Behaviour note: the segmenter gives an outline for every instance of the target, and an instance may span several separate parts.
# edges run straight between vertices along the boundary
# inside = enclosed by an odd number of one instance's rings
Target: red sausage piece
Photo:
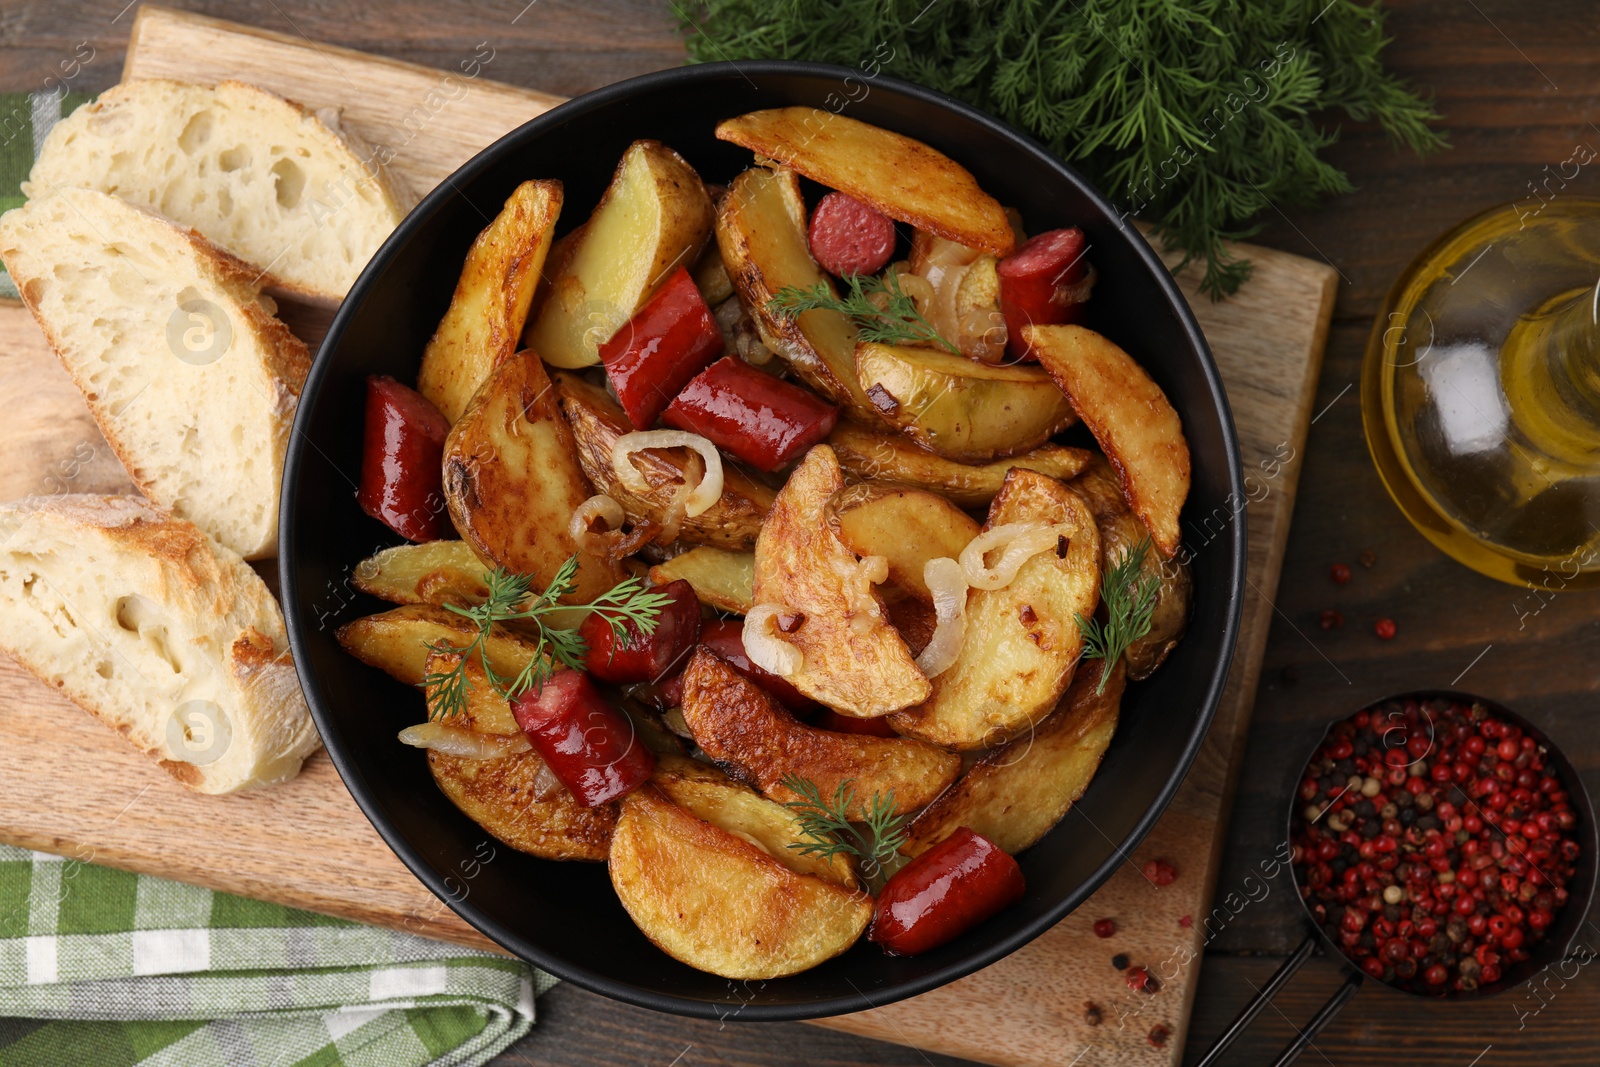
[[[837,409],[806,390],[754,368],[737,357],[724,357],[693,378],[666,409],[662,420],[669,426],[704,436],[720,448],[762,470],[771,472],[792,461],[831,432],[839,416]]]
[[[804,695],[785,679],[753,664],[746,653],[742,638],[742,622],[730,620],[707,621],[702,628],[700,643],[716,653],[738,672],[773,696],[793,712],[808,713],[819,706]]]
[[[367,380],[362,471],[356,500],[364,511],[409,540],[420,543],[444,537],[447,531],[446,508],[442,487],[442,449],[451,425],[442,413],[421,394],[388,376],[370,376]]]
[[[1018,863],[992,841],[963,827],[907,864],[889,879],[879,896],[869,937],[892,955],[913,955],[938,947],[1020,899],[1026,886]]]
[[[877,274],[890,261],[895,247],[895,233],[892,220],[868,204],[835,190],[824,196],[814,210],[809,227],[809,242],[812,256],[823,269],[836,276]]]
[[[722,335],[709,308],[686,268],[680,266],[631,318],[598,351],[620,403],[635,428],[648,429],[689,380],[708,366],[724,348]]]
[[[660,682],[670,672],[682,669],[698,640],[701,626],[700,604],[690,584],[681,579],[651,590],[671,598],[657,617],[654,630],[646,636],[632,621],[622,621],[624,633],[620,638],[601,612],[593,612],[580,624],[579,632],[587,647],[585,667],[595,678],[614,683]]]
[[[1085,256],[1085,235],[1081,229],[1074,227],[1049,231],[1033,237],[998,263],[999,305],[1007,330],[1007,350],[1015,358],[1030,359],[1020,333],[1024,326],[1068,324],[1078,321],[1082,314],[1083,302],[1071,302],[1071,287],[1083,280],[1088,268]]]
[[[529,689],[511,704],[515,719],[537,752],[583,807],[594,807],[628,794],[648,779],[655,766],[655,758],[635,734],[630,720],[607,703],[584,671],[558,670],[538,692]]]

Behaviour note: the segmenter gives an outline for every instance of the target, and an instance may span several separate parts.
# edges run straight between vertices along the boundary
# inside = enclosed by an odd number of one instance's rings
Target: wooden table
[[[1424,243],[1467,215],[1522,196],[1580,143],[1600,151],[1600,20],[1584,0],[1391,0],[1389,66],[1435,94],[1455,148],[1425,160],[1394,152],[1381,132],[1351,123],[1329,156],[1352,176],[1358,191],[1312,208],[1271,211],[1259,242],[1334,263],[1342,279],[1277,607],[1218,893],[1219,898],[1274,848],[1295,764],[1327,721],[1391,691],[1455,685],[1509,702],[1559,740],[1595,790],[1600,788],[1600,719],[1591,696],[1600,686],[1600,593],[1564,593],[1545,600],[1478,576],[1446,559],[1411,529],[1384,493],[1366,454],[1356,393],[1364,340],[1387,286]],[[403,0],[374,6],[346,0],[167,1],[211,14],[421,63],[450,67],[484,42],[494,48],[493,78],[568,95],[682,61],[682,51],[666,0],[509,0],[502,4]],[[1536,1015],[1518,1017],[1539,1004],[1514,992],[1471,1008],[1423,1003],[1377,988],[1365,989],[1301,1060],[1343,1067],[1392,1058],[1418,1065],[1590,1064],[1596,1060],[1591,1036],[1600,1024],[1600,975],[1586,969]],[[495,1064],[640,1065],[928,1064],[957,1062],[801,1024],[719,1025],[655,1015],[563,985],[542,1000],[537,1029]],[[0,8],[0,90],[39,90],[65,60],[94,51],[69,87],[97,92],[117,80],[133,11],[79,0],[11,0]],[[1275,892],[1224,927],[1209,949],[1191,1031],[1192,1060],[1297,942],[1299,910],[1284,892]],[[1266,1063],[1339,981],[1335,963],[1315,958],[1231,1053],[1229,1063]],[[1562,194],[1600,196],[1600,169],[1585,167]],[[1345,626],[1324,632],[1316,619],[1329,606],[1344,613]],[[1376,639],[1371,624],[1386,615],[1398,623],[1394,641]],[[1356,572],[1348,586],[1333,585],[1328,567],[1343,560]],[[1062,989],[1062,1011],[1079,1011],[1079,999]],[[1364,550],[1376,554],[1370,570],[1357,562]]]

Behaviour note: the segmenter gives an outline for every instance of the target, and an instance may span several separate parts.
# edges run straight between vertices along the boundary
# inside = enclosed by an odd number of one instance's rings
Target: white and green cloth
[[[0,1067],[410,1067],[482,1064],[526,1033],[534,1020],[534,998],[555,980],[515,960],[271,904],[41,853],[0,845]]]

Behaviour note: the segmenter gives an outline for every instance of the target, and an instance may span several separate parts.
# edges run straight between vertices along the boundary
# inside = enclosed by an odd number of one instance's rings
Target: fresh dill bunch
[[[598,612],[618,639],[625,642],[631,637],[630,624],[643,636],[654,632],[661,610],[670,600],[665,594],[649,591],[644,579],[631,576],[586,605],[569,605],[558,602],[576,587],[577,555],[567,558],[543,592],[531,597],[532,577],[497,567],[486,574],[487,595],[483,603],[467,607],[445,605],[446,609],[472,620],[478,631],[465,647],[441,640],[428,645],[431,652],[458,655],[450,670],[427,673],[422,683],[430,696],[430,712],[433,719],[450,718],[464,711],[472,688],[467,667],[475,654],[491,687],[504,698],[513,699],[530,689],[539,690],[558,664],[573,669],[583,669],[588,646],[575,627],[556,626],[548,616],[559,611],[564,621]],[[531,622],[535,628],[537,651],[515,676],[507,677],[496,673],[483,649],[496,624],[519,620]]]
[[[859,340],[888,344],[911,342],[932,342],[959,356],[961,350],[940,335],[917,308],[914,300],[903,292],[897,272],[891,269],[882,277],[854,274],[842,278],[848,291],[842,296],[835,296],[824,279],[810,288],[791,286],[779,290],[768,302],[768,307],[775,313],[791,319],[806,311],[817,309],[835,310],[849,317],[857,329]]]
[[[1075,620],[1083,639],[1082,659],[1102,659],[1105,663],[1096,693],[1103,693],[1113,667],[1131,645],[1150,631],[1160,576],[1142,573],[1144,562],[1153,545],[1146,536],[1102,575],[1101,600],[1106,609],[1106,622],[1077,613]]]
[[[1375,121],[1393,141],[1422,154],[1445,146],[1432,105],[1383,68],[1382,4],[1347,0],[1027,0],[809,0],[703,0],[695,9],[676,6],[692,61],[787,58],[834,62],[859,72],[822,106],[848,115],[880,71],[938,88],[1027,131],[1091,178],[1121,212],[1151,222],[1162,241],[1205,263],[1202,290],[1217,298],[1233,292],[1249,277],[1250,263],[1230,257],[1222,243],[1258,233],[1262,214],[1275,205],[1305,204],[1352,189],[1348,177],[1320,156],[1339,133],[1319,118],[1339,109],[1355,121]],[[1068,225],[1072,219],[1040,219],[1034,225]]]
[[[802,834],[812,840],[788,845],[803,855],[817,855],[826,860],[841,853],[858,857],[868,878],[874,878],[889,865],[906,839],[909,816],[895,814],[896,805],[893,790],[886,794],[874,793],[871,800],[862,805],[863,818],[858,825],[848,817],[855,799],[854,779],[840,782],[831,800],[825,799],[816,783],[790,772],[783,777],[782,784],[803,799],[784,804],[796,814]]]

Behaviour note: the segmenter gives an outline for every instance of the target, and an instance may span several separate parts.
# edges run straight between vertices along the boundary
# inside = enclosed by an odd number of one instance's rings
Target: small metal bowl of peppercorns
[[[1539,729],[1495,702],[1456,691],[1405,693],[1370,705],[1327,728],[1298,780],[1287,820],[1296,886],[1314,929],[1204,1056],[1197,1067],[1210,1067],[1323,940],[1350,964],[1348,977],[1276,1062],[1290,1063],[1369,977],[1403,993],[1437,999],[1477,999],[1516,986],[1573,952],[1595,887],[1600,848],[1593,808],[1573,766]]]

